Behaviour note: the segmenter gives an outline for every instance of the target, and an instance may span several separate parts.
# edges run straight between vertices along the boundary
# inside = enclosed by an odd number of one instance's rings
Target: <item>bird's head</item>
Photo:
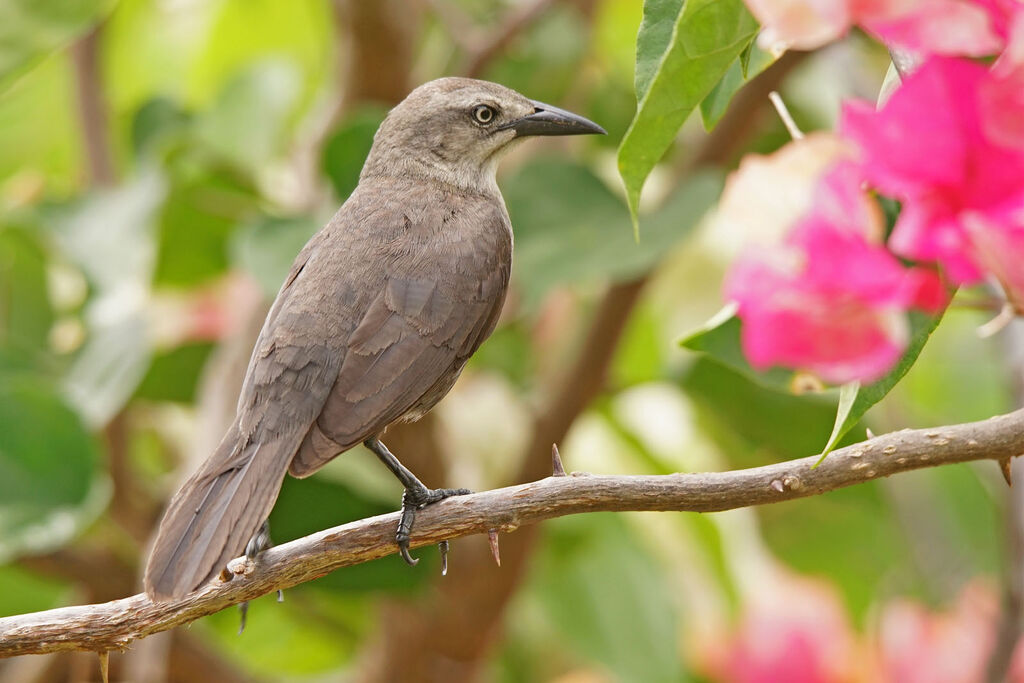
[[[509,88],[487,81],[450,77],[432,81],[418,87],[390,111],[375,135],[373,146],[363,170],[363,177],[375,175],[424,175],[467,189],[493,189],[497,158],[515,141],[528,136],[553,135],[606,134],[600,126],[576,114],[529,99]]]

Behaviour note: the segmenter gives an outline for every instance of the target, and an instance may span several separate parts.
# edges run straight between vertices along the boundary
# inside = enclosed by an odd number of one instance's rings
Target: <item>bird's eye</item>
[[[475,121],[476,122],[481,125],[489,125],[495,119],[496,113],[495,109],[487,105],[480,104],[473,108],[472,114]]]

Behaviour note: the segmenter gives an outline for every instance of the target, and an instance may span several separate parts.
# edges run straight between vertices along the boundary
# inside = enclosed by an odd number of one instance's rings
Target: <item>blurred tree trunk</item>
[[[411,88],[411,74],[415,49],[422,22],[421,3],[404,0],[334,0],[335,25],[339,42],[339,75],[344,108],[350,108],[357,103],[370,101],[392,105],[402,100]]]
[[[1024,458],[1014,458],[1010,465],[1015,486],[1004,489],[1006,493],[1003,533],[1006,539],[1006,552],[1002,580],[1002,606],[994,650],[989,662],[986,680],[994,682],[1007,680],[1016,649],[1024,631],[1024,483]],[[1024,407],[1024,320],[1018,318],[1010,323],[1002,332],[1003,354],[1012,396],[1016,407]]]

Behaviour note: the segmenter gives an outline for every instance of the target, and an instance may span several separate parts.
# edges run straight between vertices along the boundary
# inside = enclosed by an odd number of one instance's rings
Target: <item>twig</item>
[[[799,140],[803,138],[804,134],[799,128],[778,92],[773,91],[768,94],[768,97],[790,135],[793,140]]]
[[[815,469],[816,456],[750,469],[717,473],[646,476],[601,476],[580,473],[449,499],[420,512],[412,544],[416,547],[495,529],[508,533],[521,526],[564,515],[601,511],[681,511],[712,512],[801,498],[914,469],[985,459],[999,459],[1024,454],[1024,410],[978,422],[933,429],[899,431],[837,450]],[[106,603],[64,608],[0,619],[0,657],[68,650],[96,651],[126,648],[133,640],[191,621],[233,604],[316,578],[338,568],[372,560],[395,552],[393,537],[399,514],[391,513],[326,530],[267,550],[252,570],[225,583],[217,581],[180,601],[155,604],[142,594]]]
[[[469,51],[475,43],[477,33],[480,31],[470,16],[458,6],[446,0],[425,0],[425,3],[444,30],[449,40],[464,51]]]
[[[979,338],[986,339],[993,336],[1003,330],[1009,323],[1013,321],[1017,314],[1015,308],[1010,302],[1005,302],[996,316],[987,322],[977,328],[976,332]]]
[[[522,5],[511,11],[507,17],[498,25],[493,34],[486,39],[483,44],[467,57],[464,66],[460,71],[468,77],[478,78],[494,58],[503,51],[510,42],[533,23],[546,10],[554,4],[554,0],[535,0],[531,3]]]
[[[104,24],[98,24],[70,47],[76,74],[75,84],[80,121],[90,180],[94,185],[111,185],[115,180],[115,172],[109,143],[107,106],[99,64],[99,39]]]

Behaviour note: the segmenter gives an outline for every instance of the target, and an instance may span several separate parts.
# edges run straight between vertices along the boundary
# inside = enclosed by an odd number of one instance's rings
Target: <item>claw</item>
[[[265,520],[255,534],[251,537],[246,546],[245,555],[248,561],[252,562],[256,560],[257,556],[265,550],[273,546],[270,536],[269,520]],[[245,628],[246,624],[249,601],[239,602],[240,619],[240,623],[238,631],[238,635],[242,634]],[[278,602],[283,602],[283,591],[277,590]]]
[[[405,561],[409,566],[416,566],[420,560],[417,558],[413,558],[409,552],[408,543],[404,544],[399,543],[399,550],[400,554]]]
[[[414,524],[416,511],[449,497],[473,493],[467,489],[429,489],[390,452],[377,437],[365,440],[363,444],[385,464],[402,484],[404,488],[399,525],[395,537],[400,554],[407,564],[414,567],[419,561],[410,555],[409,550],[410,534]],[[439,545],[442,555],[442,575],[446,572],[447,541]]]

